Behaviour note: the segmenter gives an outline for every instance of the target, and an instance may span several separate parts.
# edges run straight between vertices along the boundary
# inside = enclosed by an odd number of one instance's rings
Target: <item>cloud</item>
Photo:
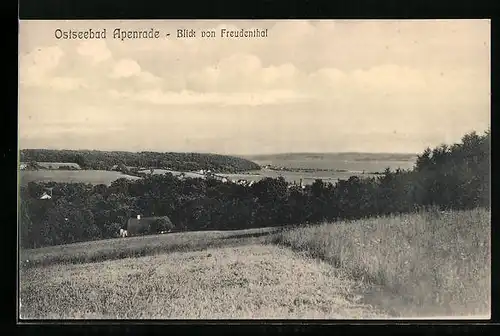
[[[20,62],[20,84],[25,87],[36,87],[58,91],[66,91],[88,89],[95,89],[100,90],[109,88],[117,85],[117,81],[121,81],[123,86],[129,86],[139,88],[148,88],[150,84],[161,84],[162,79],[147,71],[143,71],[137,61],[129,58],[120,59],[112,63],[113,55],[103,40],[81,42],[72,50],[64,51],[60,46],[39,47],[21,57]],[[82,57],[72,60],[71,56],[76,54]],[[108,79],[101,74],[108,73]]]
[[[330,93],[348,95],[375,95],[384,96],[401,93],[408,94],[428,91],[432,84],[429,80],[434,74],[428,74],[421,70],[389,64],[365,69],[357,69],[353,71],[344,71],[334,68],[323,68],[310,74],[307,80],[307,85],[304,89],[323,95]]]
[[[22,138],[27,139],[33,138],[36,139],[40,137],[47,138],[61,139],[61,137],[69,137],[73,136],[78,137],[88,135],[105,135],[111,132],[117,132],[125,130],[126,128],[118,126],[109,126],[97,128],[92,126],[73,124],[75,125],[59,125],[49,125],[41,129],[23,129],[20,135]]]
[[[85,57],[91,60],[91,62],[95,64],[108,60],[112,58],[112,54],[104,40],[92,40],[90,41],[85,41],[80,43],[76,50],[80,55]]]
[[[74,93],[64,94],[65,98],[57,99],[62,94],[55,92],[49,92],[41,97],[37,94],[28,102],[22,102],[19,114],[19,136],[28,139],[40,137],[46,138],[49,137],[56,139],[62,137],[76,136],[88,134],[97,134],[101,135],[107,132],[112,132],[119,131],[124,129],[123,112],[118,106],[113,106],[103,101],[99,104],[91,104],[87,105],[79,104],[74,104],[74,99],[65,97],[75,94]],[[26,112],[30,106],[35,106],[35,109],[30,109],[29,113]]]
[[[125,77],[125,78],[139,75],[141,72],[141,68],[137,63],[136,61],[128,59],[124,59],[119,61],[118,61],[113,68],[113,71],[111,75],[112,77],[117,78]]]
[[[77,124],[89,128],[104,129],[118,124],[128,128],[143,122],[146,135],[153,126],[175,122],[177,133],[162,134],[161,145],[176,143],[180,149],[189,147],[180,138],[194,138],[204,128],[221,138],[236,138],[244,133],[249,142],[260,139],[250,151],[269,146],[269,151],[305,148],[331,149],[350,135],[344,146],[355,148],[371,145],[370,135],[382,139],[382,134],[389,134],[382,147],[390,149],[394,133],[408,135],[408,139],[401,138],[401,147],[428,136],[445,139],[445,135],[457,136],[467,129],[481,126],[489,121],[490,105],[490,53],[488,25],[464,20],[449,22],[435,20],[422,23],[389,21],[263,21],[170,21],[156,23],[159,30],[175,34],[178,28],[192,28],[198,31],[224,27],[230,29],[252,28],[269,29],[267,39],[208,39],[199,37],[191,39],[165,38],[160,40],[100,41],[57,41],[57,46],[52,46],[54,27],[74,28],[74,22],[23,22],[20,47],[20,121],[22,133],[36,132],[41,138],[43,131],[70,129],[78,134]],[[146,140],[133,138],[125,145],[122,140],[95,136],[96,143],[114,142],[117,146],[144,146]],[[102,22],[81,22],[82,28],[112,29],[116,23]],[[126,21],[127,29],[144,28],[147,23],[136,21]],[[72,127],[55,124],[65,117]],[[235,131],[233,125],[243,121],[245,126]],[[224,135],[225,128],[234,133]],[[105,114],[110,120],[98,119]],[[199,124],[199,129],[192,128],[194,123]],[[259,122],[265,118],[265,126]]]
[[[85,82],[81,79],[80,78],[66,77],[53,77],[45,84],[49,87],[56,90],[63,91],[68,91],[75,90],[81,88],[83,88],[87,86]]]
[[[198,71],[191,71],[187,79],[187,87],[191,90],[205,92],[250,92],[264,90],[293,90],[298,82],[300,74],[293,64],[287,63],[276,65],[263,66],[259,58],[255,55],[243,53],[237,53],[224,58],[213,64]]]
[[[70,91],[79,88],[85,87],[85,80],[78,78],[63,76],[57,76],[55,73],[65,54],[60,47],[54,46],[49,47],[39,47],[25,55],[21,56],[19,67],[20,73],[19,80],[21,85],[28,87],[44,87],[59,91]]]
[[[25,55],[21,56],[19,64],[20,76],[20,83],[26,85],[31,86],[40,85],[44,80],[47,75],[57,67],[64,54],[61,48],[54,46],[49,47],[39,47]]]
[[[159,105],[211,105],[234,106],[238,105],[247,106],[256,106],[274,104],[298,102],[306,100],[306,96],[297,94],[296,92],[284,90],[280,90],[253,92],[213,93],[202,93],[190,91],[172,92],[164,92],[157,89],[155,90],[144,90],[139,92],[110,90],[109,93],[111,97],[119,99],[127,99],[133,101]]]
[[[352,79],[359,87],[365,87],[373,90],[394,91],[402,91],[411,92],[417,90],[425,90],[427,86],[426,79],[424,73],[421,71],[407,67],[390,64],[386,64],[366,70],[356,70],[351,73]]]
[[[115,64],[110,74],[110,77],[115,79],[126,78],[136,78],[145,83],[159,83],[162,79],[148,72],[142,70],[139,64],[135,61],[131,59],[122,59]]]
[[[389,99],[395,101],[399,99],[405,99],[410,103],[414,103],[415,99],[431,102],[438,100],[443,102],[451,98],[455,101],[459,100],[482,99],[488,93],[489,79],[485,72],[468,69],[458,69],[443,71],[435,69],[416,68],[391,64],[384,64],[366,69],[356,69],[352,71],[345,71],[335,68],[323,68],[309,74],[302,89],[311,94],[323,99],[336,99],[344,97],[363,97],[367,102],[372,98]]]
[[[336,68],[325,68],[309,73],[300,70],[289,62],[284,64],[264,66],[258,57],[250,54],[238,53],[221,59],[213,65],[189,72],[185,84],[173,89],[169,83],[148,89],[144,86],[140,86],[109,90],[111,97],[156,105],[245,105],[252,106],[309,101],[313,100],[336,104],[343,109],[359,105],[361,96],[363,104],[396,105],[406,108],[410,105],[419,104],[419,100],[430,102],[442,102],[454,94],[458,94],[473,83],[478,74],[462,69],[444,74],[426,69],[420,69],[390,64],[386,64],[366,69],[358,69],[346,72]],[[143,71],[136,61],[124,60],[115,65],[113,76],[117,78],[145,78],[149,76],[161,83],[165,82],[149,73]],[[473,94],[455,99],[478,99]]]

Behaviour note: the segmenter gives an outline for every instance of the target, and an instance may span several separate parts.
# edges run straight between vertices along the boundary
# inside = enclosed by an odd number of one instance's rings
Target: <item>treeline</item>
[[[242,158],[224,155],[212,154],[190,153],[182,153],[168,152],[164,153],[154,152],[137,152],[111,151],[81,150],[58,150],[36,149],[23,149],[20,153],[20,162],[66,162],[77,163],[82,169],[103,170],[109,170],[115,165],[121,165],[134,167],[155,168],[160,168],[181,171],[190,171],[204,169],[208,169],[214,172],[233,173],[251,170],[259,170],[260,166],[253,162]]]
[[[480,135],[473,133],[463,136],[462,143],[425,150],[418,158],[415,167],[410,171],[397,170],[393,172],[388,169],[380,176],[363,179],[355,177],[333,184],[318,180],[304,189],[289,185],[283,178],[266,178],[250,186],[225,183],[211,179],[178,179],[170,174],[150,176],[136,181],[121,179],[114,182],[108,187],[104,185],[65,184],[53,183],[41,184],[31,183],[21,188],[20,217],[22,246],[28,248],[114,237],[129,218],[140,214],[144,216],[169,216],[176,231],[190,230],[229,229],[240,229],[280,225],[290,225],[366,217],[399,212],[410,212],[421,206],[435,206],[445,209],[467,209],[481,206],[490,207],[490,131]],[[39,196],[45,187],[52,187],[53,199],[40,201]]]

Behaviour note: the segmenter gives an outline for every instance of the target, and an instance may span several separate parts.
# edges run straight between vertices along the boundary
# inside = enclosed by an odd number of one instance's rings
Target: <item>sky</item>
[[[427,147],[458,142],[464,134],[471,131],[484,132],[490,124],[490,20],[484,20],[379,20],[181,21],[20,21],[19,43],[19,148],[81,149],[176,152],[204,152],[247,155],[292,152],[373,152],[420,153]],[[106,27],[106,39],[57,39],[55,30],[100,31]],[[160,39],[113,39],[114,28],[129,30],[159,30]],[[253,29],[267,30],[267,37],[251,38],[221,38],[221,28],[230,30]],[[198,36],[192,38],[177,38],[177,29],[193,29]],[[201,37],[201,31],[214,30],[217,37]]]

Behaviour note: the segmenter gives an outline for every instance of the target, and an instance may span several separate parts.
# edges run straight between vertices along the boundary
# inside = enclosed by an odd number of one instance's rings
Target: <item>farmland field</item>
[[[104,184],[109,185],[115,180],[123,178],[134,180],[140,179],[140,177],[133,176],[114,171],[94,170],[67,171],[65,170],[40,170],[36,171],[28,170],[24,170],[20,172],[20,184],[26,184],[29,182],[47,182],[76,183]],[[321,179],[325,182],[329,182],[333,183],[341,179],[347,179],[351,176],[368,177],[377,176],[370,174],[363,174],[351,172],[320,171],[314,172],[301,172],[277,171],[266,169],[236,174],[217,174],[226,177],[232,180],[244,179],[248,181],[258,181],[266,177],[276,178],[282,175],[289,183],[296,182],[303,178],[303,184],[311,184],[317,179]],[[171,173],[175,176],[179,176],[181,172],[162,169],[154,169],[154,174],[160,174]],[[189,178],[204,178],[203,175],[193,172],[185,172],[184,175]],[[149,175],[149,170],[139,171]]]
[[[99,170],[80,170],[76,171],[54,170],[24,170],[19,172],[19,181],[22,186],[30,182],[49,182],[72,183],[88,183],[96,185],[99,184],[104,184],[109,185],[114,181],[120,178],[125,178],[135,180],[141,178],[134,176],[126,175],[119,172]]]
[[[393,216],[283,230],[272,229],[196,232],[107,240],[21,251],[20,287],[21,317],[28,318],[303,318],[368,318],[440,316],[454,317],[468,315],[485,318],[490,314],[491,283],[490,278],[490,213],[483,209],[438,214],[429,212]]]

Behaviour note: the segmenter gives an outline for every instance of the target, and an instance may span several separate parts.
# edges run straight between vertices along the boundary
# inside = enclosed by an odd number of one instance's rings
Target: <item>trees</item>
[[[482,137],[475,132],[471,132],[463,136],[461,142],[450,146],[442,145],[432,150],[428,149],[418,157],[416,167],[412,174],[416,191],[416,202],[425,205],[436,205],[442,207],[463,209],[478,206],[489,206],[490,164],[490,131],[488,129]]]
[[[174,229],[175,227],[169,217],[164,216],[159,218],[155,220],[153,225],[151,229],[151,233],[155,233],[163,231],[170,231]]]
[[[126,224],[128,219],[138,214],[157,217],[143,233],[147,234],[170,230],[174,227],[179,230],[233,229],[318,222],[324,220],[351,219],[368,216],[411,211],[416,207],[433,205],[445,208],[465,209],[471,207],[490,205],[490,132],[481,136],[473,133],[463,137],[462,143],[425,150],[418,158],[414,169],[410,171],[392,171],[388,169],[378,178],[364,178],[352,177],[345,181],[340,181],[334,185],[318,180],[304,189],[288,185],[283,178],[265,178],[250,186],[223,183],[214,179],[178,179],[171,174],[161,175],[152,175],[136,181],[121,179],[114,181],[110,186],[60,183],[30,183],[20,188],[19,220],[22,247],[35,247],[94,239],[115,237],[118,230]],[[40,195],[46,187],[52,187],[54,197],[50,200],[39,200]],[[199,156],[191,156],[191,160],[201,160]]]
[[[137,153],[116,151],[72,150],[21,149],[20,157],[22,162],[36,161],[41,162],[70,162],[79,164],[82,169],[109,169],[115,165],[120,165],[119,170],[123,172],[126,171],[125,166],[162,168],[186,171],[204,169],[209,169],[215,172],[226,172],[230,173],[234,172],[252,170],[259,170],[260,166],[251,161],[241,158],[223,155],[191,153],[174,153],[140,152]]]
[[[20,201],[19,208],[19,223],[20,243],[22,247],[29,247],[35,245],[34,238],[33,222],[31,219],[29,202],[31,201],[29,197],[22,197]]]

